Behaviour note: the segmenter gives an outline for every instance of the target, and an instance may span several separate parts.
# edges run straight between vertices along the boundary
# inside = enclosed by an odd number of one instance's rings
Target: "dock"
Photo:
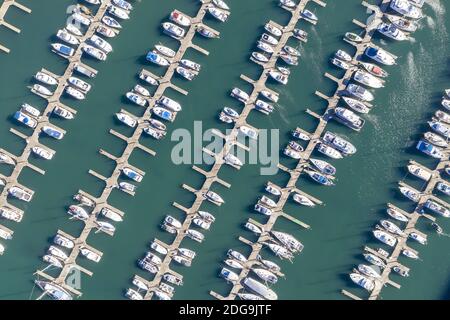
[[[30,14],[32,12],[29,8],[15,0],[4,0],[0,7],[0,26],[3,26],[16,33],[20,33],[21,29],[5,21],[5,16],[11,7],[15,7],[21,10],[26,13]],[[2,51],[5,53],[9,53],[10,49],[0,44],[0,51]]]

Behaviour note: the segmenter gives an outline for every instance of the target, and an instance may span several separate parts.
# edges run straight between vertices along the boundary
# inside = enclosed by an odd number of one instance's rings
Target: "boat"
[[[75,51],[76,50],[68,46],[58,43],[53,43],[51,44],[53,51],[54,51],[59,54],[60,54],[65,57],[70,57],[74,55]]]
[[[117,34],[113,29],[108,27],[104,25],[100,25],[96,28],[96,32],[99,34],[104,36],[108,38],[112,38],[116,36]]]
[[[301,252],[304,248],[303,244],[290,234],[278,231],[276,231],[272,230],[271,233],[282,245],[292,252],[296,253],[297,252]]]
[[[243,162],[237,157],[230,153],[228,153],[228,154],[224,156],[224,160],[226,164],[228,164],[240,167],[243,165]]]
[[[197,27],[196,30],[199,34],[207,38],[219,38],[219,36],[218,34],[214,32],[209,28],[204,25],[201,25]]]
[[[147,100],[139,95],[133,92],[127,92],[126,95],[127,99],[136,104],[137,105],[144,107],[147,105]]]
[[[120,8],[124,10],[130,11],[133,10],[133,6],[128,2],[124,0],[112,0],[113,3]]]
[[[122,27],[118,21],[111,17],[107,15],[104,15],[101,21],[108,26],[117,29],[122,29]]]
[[[415,32],[418,28],[418,24],[414,21],[395,15],[385,14],[385,15],[392,24],[401,30],[408,32]]]
[[[287,45],[283,47],[283,50],[288,54],[293,56],[298,57],[301,55],[299,50],[296,49],[290,46]]]
[[[34,77],[37,81],[39,81],[48,85],[57,85],[58,83],[58,81],[53,77],[45,73],[40,71],[35,74]]]
[[[384,87],[384,82],[380,79],[367,72],[360,70],[359,70],[354,73],[353,78],[355,81],[360,83],[371,88],[375,88],[375,89],[379,88]]]
[[[183,285],[183,283],[182,278],[179,277],[173,274],[167,273],[166,272],[163,276],[163,280],[164,280],[172,284],[179,285],[177,286]]]
[[[279,99],[279,95],[277,93],[265,90],[260,91],[260,93],[263,97],[275,103],[277,103]]]
[[[12,238],[13,232],[11,231],[7,231],[3,229],[0,229],[0,238],[7,240],[13,239]]]
[[[134,170],[128,167],[126,167],[122,169],[123,174],[133,180],[137,182],[141,182],[143,178],[143,176]]]
[[[432,228],[435,230],[438,235],[442,235],[443,233],[443,228],[436,223],[434,222],[432,223],[431,224]]]
[[[351,66],[347,63],[334,57],[330,59],[331,63],[336,66],[342,69],[346,70],[350,69]]]
[[[206,192],[205,197],[211,201],[216,203],[223,204],[225,202],[222,197],[221,197],[216,193],[210,190]]]
[[[445,108],[445,109],[450,110],[450,99],[444,99],[446,98],[442,99],[441,105]]]
[[[237,119],[239,117],[239,113],[233,109],[229,107],[224,107],[223,112],[228,116],[234,119]]]
[[[448,143],[447,140],[435,133],[430,132],[426,132],[424,135],[424,139],[436,146],[445,148],[448,147]]]
[[[270,55],[274,52],[274,51],[273,47],[265,42],[261,41],[258,41],[257,44],[257,48],[261,50]]]
[[[236,259],[237,261],[245,263],[249,260],[242,254],[240,252],[229,249],[227,252],[227,256],[231,259]]]
[[[269,260],[265,260],[260,257],[262,256],[258,256],[257,258],[259,262],[261,262],[264,267],[273,272],[277,273],[281,271],[281,268],[275,263]]]
[[[310,136],[303,132],[301,129],[297,128],[291,132],[291,135],[295,138],[305,141],[309,141],[310,140]]]
[[[274,37],[266,33],[263,33],[260,38],[260,40],[265,42],[273,46],[276,46],[278,44],[278,40]]]
[[[261,268],[252,268],[251,270],[262,280],[266,283],[275,284],[277,283],[278,279],[278,277],[274,274],[268,270]]]
[[[83,36],[83,32],[78,28],[77,24],[69,23],[67,23],[64,29],[76,36],[80,37]]]
[[[266,196],[263,196],[258,200],[265,205],[269,206],[267,207],[275,208],[277,206],[276,202]]]
[[[90,78],[95,78],[98,72],[95,70],[91,68],[88,68],[78,63],[75,63],[74,66],[74,71],[78,71],[77,72]]]
[[[104,207],[100,212],[100,214],[113,221],[118,222],[122,222],[123,220],[122,216],[118,213],[108,208]]]
[[[307,197],[303,195],[296,193],[293,196],[293,200],[298,203],[302,205],[310,207],[314,207],[315,205],[315,203]]]
[[[115,227],[111,224],[109,222],[96,220],[96,222],[98,226],[98,230],[106,232],[114,233],[115,231]]]
[[[446,97],[450,99],[450,89],[446,89],[445,92]]]
[[[275,26],[269,22],[265,24],[264,29],[273,35],[277,37],[280,37],[282,34],[282,30]]]
[[[293,31],[293,37],[297,39],[302,41],[307,42],[308,37],[308,33],[305,31],[301,29],[295,28]]]
[[[430,156],[437,159],[443,159],[445,156],[440,148],[433,145],[429,143],[422,140],[420,140],[415,148]]]
[[[400,14],[408,18],[413,19],[419,19],[422,17],[422,13],[420,9],[417,7],[413,5],[407,0],[392,0],[390,3],[390,8]]]
[[[93,208],[96,204],[96,202],[85,196],[79,193],[78,193],[73,196],[73,199],[81,203],[81,205],[82,205]]]
[[[182,227],[182,223],[180,221],[169,215],[167,215],[164,220],[164,223],[166,223],[172,226],[177,229],[180,229]]]
[[[416,232],[411,232],[408,237],[418,242],[423,245],[426,245],[427,243],[427,241],[426,237],[423,236]]]
[[[286,85],[288,82],[288,77],[282,73],[278,71],[272,70],[269,73],[270,77],[276,81],[284,85]]]
[[[240,101],[244,103],[246,103],[249,99],[249,95],[245,92],[238,88],[233,88],[231,93],[231,97],[232,96],[236,98]]]
[[[57,268],[62,268],[63,266],[63,265],[56,257],[47,254],[42,257],[43,261],[48,263],[53,266]]]
[[[436,188],[438,190],[445,194],[450,196],[450,185],[445,182],[441,182],[443,181],[437,183]]]
[[[363,40],[364,39],[360,36],[356,34],[351,32],[347,32],[346,34],[345,32],[345,38],[350,41],[356,43],[361,43]]]
[[[397,238],[388,233],[384,231],[379,230],[375,230],[374,229],[373,234],[377,239],[391,247],[392,247],[396,244],[397,240]]]
[[[66,86],[65,88],[65,92],[72,97],[78,100],[84,100],[86,98],[85,94],[78,90],[70,86]]]
[[[31,128],[35,128],[37,125],[37,120],[32,117],[31,117],[20,111],[18,111],[14,113],[14,119],[18,121]]]
[[[309,160],[313,165],[316,168],[322,173],[326,174],[327,175],[335,175],[336,173],[336,168],[327,162],[326,161],[312,158],[309,159]]]
[[[56,244],[66,248],[70,249],[74,248],[74,242],[71,240],[59,234],[58,234],[53,238],[53,242]]]
[[[107,58],[107,54],[103,51],[92,46],[88,45],[85,44],[82,48],[83,51],[89,55],[101,61],[105,61]]]
[[[233,282],[233,283],[238,281],[239,279],[239,275],[234,272],[230,270],[229,269],[224,267],[224,268],[221,269],[220,274],[221,277],[228,281]]]
[[[423,180],[428,181],[431,179],[432,175],[430,172],[424,169],[419,166],[412,164],[411,164],[407,166],[408,171],[415,176]]]
[[[0,255],[3,255],[5,250],[5,248],[1,243],[0,245]]]
[[[408,187],[404,186],[400,186],[399,189],[402,194],[409,199],[415,202],[418,202],[421,195],[412,189]]]
[[[176,72],[180,75],[187,80],[192,81],[195,77],[198,74],[194,72],[183,67],[179,66],[176,68]]]
[[[168,249],[158,243],[159,242],[153,241],[150,246],[150,248],[154,250],[156,252],[165,256],[166,255],[168,254]]]
[[[402,269],[398,266],[394,266],[392,269],[392,270],[400,275],[400,276],[405,277],[409,277],[409,274],[407,270]]]
[[[162,290],[154,289],[154,291],[153,291],[156,297],[160,300],[171,300],[170,296],[166,293],[161,291]]]
[[[8,189],[8,194],[18,199],[26,202],[30,202],[32,200],[33,194],[17,186],[14,186]]]
[[[261,300],[265,300],[265,299],[257,295],[248,293],[237,293],[237,296],[242,300],[257,301]]]
[[[268,183],[267,182],[265,189],[268,192],[276,196],[280,196],[281,194],[281,190],[277,187]]]
[[[254,209],[256,211],[267,216],[269,216],[273,214],[272,210],[260,204],[255,204]]]
[[[258,99],[255,103],[255,109],[256,109],[264,113],[269,114],[272,112],[273,112],[274,108],[273,105],[270,104],[264,101]]]
[[[186,232],[186,235],[193,240],[198,242],[201,243],[204,239],[204,235],[200,232],[192,229],[188,229]]]
[[[386,264],[382,259],[375,255],[371,253],[364,253],[363,255],[366,260],[372,264],[378,267],[382,268],[386,268]]]
[[[107,54],[113,51],[113,49],[110,43],[98,36],[94,34],[94,36],[93,34],[89,40],[92,44],[93,44],[98,48],[105,52]]]
[[[197,214],[204,220],[210,223],[214,223],[215,222],[215,218],[211,213],[204,211],[198,211]]]
[[[0,151],[0,163],[8,164],[11,165],[15,165],[16,163],[16,161],[10,156]]]
[[[306,9],[304,9],[301,14],[302,14],[303,17],[315,22],[316,21],[318,21],[318,17],[313,13],[310,11]]]
[[[450,124],[450,114],[447,113],[443,111],[439,110],[437,110],[434,115],[439,121],[446,122],[444,123]]]
[[[47,126],[43,126],[41,130],[49,136],[58,140],[61,140],[64,136],[64,132],[59,129],[57,129],[53,127]]]
[[[52,245],[48,248],[47,252],[52,255],[63,261],[66,261],[68,258],[68,256],[63,250]]]
[[[179,61],[183,66],[187,68],[195,71],[198,72],[201,70],[201,65],[193,61],[187,59],[183,59]]]
[[[263,284],[257,281],[250,277],[246,277],[243,281],[243,285],[257,294],[264,298],[268,300],[277,300],[278,298],[277,294],[272,290]]]
[[[109,4],[108,7],[108,13],[118,18],[123,20],[127,20],[131,18],[130,17],[128,11],[123,9],[119,7],[117,7],[111,4]]]
[[[433,121],[428,121],[429,126],[436,132],[440,134],[446,138],[450,138],[450,126],[445,124],[441,123],[435,119],[431,120]]]
[[[172,23],[168,22],[163,22],[162,25],[164,32],[165,33],[174,38],[179,40],[183,38],[184,37],[186,33],[184,29]]]
[[[347,62],[351,62],[352,60],[352,56],[343,50],[339,49],[335,54],[335,57],[343,61]]]
[[[342,98],[351,109],[357,112],[365,114],[369,112],[370,112],[371,109],[365,104],[361,101],[353,98],[343,96]]]
[[[85,209],[79,206],[75,205],[71,205],[69,208],[68,213],[74,217],[75,218],[81,220],[87,220],[89,217],[89,215]]]
[[[297,5],[294,1],[290,0],[279,0],[280,5],[284,6],[288,8],[295,8]]]
[[[444,217],[449,218],[450,216],[450,210],[435,202],[430,200],[427,200],[424,205],[425,208],[427,208],[433,212],[438,214]]]
[[[74,45],[78,45],[80,42],[74,35],[70,33],[65,29],[61,29],[57,32],[56,36],[61,40],[69,44]]]
[[[383,78],[388,77],[389,73],[385,71],[385,70],[374,64],[370,63],[363,62],[359,61],[359,65],[363,68],[368,72],[374,76]]]
[[[160,53],[170,58],[171,58],[175,57],[176,53],[175,51],[165,46],[161,45],[155,45],[155,49]]]
[[[212,0],[213,4],[219,8],[225,10],[230,10],[230,7],[224,2],[226,1],[220,0]]]
[[[53,91],[52,93],[50,90],[43,86],[39,84],[35,84],[31,87],[31,91],[34,93],[39,94],[46,96],[50,96],[53,95]]]
[[[149,118],[148,121],[152,127],[160,131],[165,132],[166,130],[166,125],[160,121],[155,119]]]
[[[419,8],[422,8],[425,3],[425,0],[409,0],[410,3]]]
[[[170,20],[176,23],[181,26],[186,27],[192,26],[191,25],[191,19],[187,16],[176,10],[172,11],[169,17]]]
[[[72,14],[70,18],[74,21],[80,23],[81,25],[88,26],[91,24],[92,20],[89,18],[83,15],[79,12],[76,12]]]
[[[137,120],[134,119],[134,118],[127,114],[120,112],[115,114],[117,115],[116,116],[119,121],[125,124],[130,127],[134,128],[137,124]]]
[[[255,130],[247,126],[244,125],[239,128],[239,130],[240,132],[246,136],[247,136],[252,139],[256,140],[258,136],[258,132]]]
[[[152,113],[161,118],[168,121],[172,122],[175,120],[176,114],[162,107],[155,107],[151,109]]]
[[[23,103],[21,107],[21,112],[27,113],[32,116],[36,118],[39,118],[41,114],[39,110],[36,108],[26,103]]]
[[[368,101],[369,102],[374,100],[374,98],[373,94],[366,89],[361,86],[351,83],[347,85],[346,91],[353,96],[360,99],[364,101]]]
[[[222,22],[226,22],[229,16],[229,12],[226,11],[215,7],[209,7],[207,10],[209,14],[211,14],[213,17]]]
[[[44,293],[48,295],[50,297],[55,300],[73,300],[72,296],[64,289],[60,286],[51,282],[45,281],[35,280],[35,284],[44,291]]]
[[[404,231],[399,228],[396,224],[388,220],[381,220],[380,223],[383,228],[391,233],[396,234],[400,236],[404,236],[405,235]]]
[[[292,56],[286,53],[282,52],[281,52],[279,56],[285,63],[289,65],[296,66],[298,65],[298,57]]]
[[[269,58],[265,56],[265,55],[258,52],[254,52],[253,51],[252,56],[254,59],[263,63],[265,63],[269,61]]]
[[[335,114],[337,117],[339,119],[346,125],[352,129],[356,131],[360,131],[364,125],[365,124],[365,120],[360,117],[353,112],[345,108],[341,107],[337,107],[335,110]]]
[[[396,64],[396,58],[391,54],[384,50],[380,48],[377,48],[370,46],[368,47],[367,47],[364,53],[366,56],[374,60],[375,61],[385,65],[392,65]]]
[[[261,228],[250,222],[246,222],[244,225],[245,228],[254,233],[258,235],[262,234],[263,230]]]
[[[74,117],[73,113],[72,113],[66,109],[62,107],[57,105],[53,110],[52,113],[53,113],[59,116],[64,119],[69,120],[74,118]]]
[[[410,258],[415,259],[419,259],[419,258],[418,254],[413,251],[409,249],[403,249],[402,252],[402,254]]]
[[[11,221],[18,222],[18,223],[22,221],[23,215],[22,213],[18,211],[14,211],[14,210],[10,208],[5,206],[0,208],[0,217]]]
[[[125,191],[132,192],[136,192],[134,191],[138,188],[136,186],[130,183],[126,182],[120,182],[118,185],[119,189]]]
[[[350,276],[351,280],[358,285],[370,292],[371,291],[373,290],[375,286],[375,282],[372,280],[360,274],[356,273],[351,273]]]
[[[367,276],[373,278],[380,278],[381,276],[377,270],[376,270],[371,266],[370,266],[363,264],[359,264],[358,267],[358,271]]]
[[[136,291],[130,288],[128,288],[125,294],[125,296],[131,300],[138,300],[136,301],[142,300],[144,299],[142,295]]]
[[[329,131],[327,131],[322,138],[323,141],[336,149],[345,155],[350,155],[355,154],[357,150],[355,146],[348,141],[341,137]]]
[[[55,152],[51,152],[46,149],[43,148],[38,146],[36,146],[32,148],[32,152],[38,156],[42,158],[47,160],[51,160],[53,157]]]
[[[304,148],[298,143],[294,141],[290,141],[288,145],[289,147],[290,148],[298,152],[303,152],[304,150]]]
[[[310,178],[311,177],[312,179],[320,184],[327,186],[333,186],[334,184],[332,180],[331,180],[326,176],[325,175],[315,171],[309,170],[305,170],[305,174],[306,172]]]
[[[69,83],[78,89],[85,93],[89,92],[90,91],[92,86],[86,82],[76,77],[72,76],[70,78],[69,76],[68,83]]]
[[[207,222],[202,219],[197,217],[192,220],[193,223],[199,227],[204,230],[209,230],[211,225],[211,223]]]
[[[331,158],[336,159],[342,159],[343,157],[342,153],[330,146],[325,143],[320,143],[318,144],[317,145],[317,150],[321,153]]]
[[[146,57],[146,60],[156,64],[160,66],[166,67],[170,65],[170,63],[167,59],[156,53],[151,51],[151,52],[148,53]]]
[[[408,218],[397,210],[393,208],[388,208],[387,210],[387,214],[391,217],[399,221],[404,222],[408,222],[409,220]]]
[[[144,260],[138,260],[138,266],[144,270],[149,272],[153,274],[156,274],[159,270],[159,266],[156,265],[152,263],[148,262]]]
[[[283,151],[284,155],[285,155],[293,159],[297,160],[301,159],[301,153],[288,147],[286,147]]]
[[[402,31],[393,24],[389,24],[383,22],[378,25],[377,30],[377,31],[386,36],[394,40],[401,41],[407,40],[409,38],[407,34]]]
[[[142,86],[138,84],[136,84],[133,89],[133,91],[141,95],[142,96],[146,97],[150,97],[150,93],[147,89]]]
[[[144,70],[142,70],[139,75],[139,78],[149,84],[153,86],[157,86],[159,85],[159,81],[151,76],[147,74],[145,74]]]

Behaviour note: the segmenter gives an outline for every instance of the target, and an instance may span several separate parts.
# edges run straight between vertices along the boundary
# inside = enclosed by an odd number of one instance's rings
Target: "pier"
[[[7,28],[16,33],[20,33],[21,31],[19,28],[6,21],[5,20],[5,16],[8,11],[12,6],[17,8],[21,10],[26,13],[30,14],[33,11],[27,7],[19,3],[18,1],[14,0],[4,0],[0,7],[0,26],[3,26]],[[0,51],[2,51],[6,53],[10,53],[10,49],[0,44]]]

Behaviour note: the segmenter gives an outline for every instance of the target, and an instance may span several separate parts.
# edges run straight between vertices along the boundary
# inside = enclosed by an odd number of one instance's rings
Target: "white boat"
[[[386,244],[391,247],[392,247],[396,244],[397,240],[397,238],[386,232],[379,230],[374,230],[373,233],[375,237],[376,238],[382,242]]]
[[[95,207],[96,203],[96,202],[86,196],[83,195],[79,193],[78,193],[73,196],[73,199],[79,202],[80,202],[80,204],[91,208]]]
[[[442,99],[441,105],[447,110],[450,110],[450,99],[444,99],[446,98]]]
[[[315,203],[307,197],[303,195],[296,193],[293,196],[293,200],[298,203],[302,205],[310,207],[314,207],[315,205]]]
[[[378,25],[377,30],[377,31],[390,38],[394,40],[401,41],[407,40],[409,38],[407,34],[402,31],[397,27],[393,24],[388,24],[383,22]]]
[[[154,250],[156,252],[164,256],[168,254],[168,250],[163,246],[158,243],[159,242],[153,241],[150,246],[150,248]]]
[[[303,244],[290,234],[284,232],[276,231],[272,230],[271,233],[274,237],[288,249],[293,252],[301,252],[304,248]]]
[[[170,58],[171,58],[175,57],[176,53],[175,51],[165,46],[161,45],[155,45],[155,49],[162,54]]]
[[[264,27],[266,31],[267,31],[273,35],[277,37],[280,37],[282,34],[282,30],[280,30],[280,29],[269,22],[267,23],[266,23]]]
[[[414,21],[395,15],[385,14],[385,18],[386,16],[390,22],[398,28],[404,31],[409,32],[415,32],[418,28],[418,24]]]
[[[14,113],[14,119],[18,121],[31,128],[35,128],[37,125],[37,120],[32,117],[31,117],[20,111],[18,111]],[[10,164],[12,164],[11,162]],[[3,156],[4,158],[4,155]]]
[[[73,113],[72,113],[66,109],[60,106],[55,106],[55,107],[52,112],[53,113],[67,120],[73,119],[74,117]]]
[[[311,158],[309,159],[315,168],[316,168],[322,173],[326,174],[327,175],[332,175],[332,176],[336,174],[336,168],[327,162],[323,160]]]
[[[81,220],[87,220],[89,217],[89,215],[85,209],[79,206],[75,205],[71,205],[69,208],[68,213],[74,217],[75,218]]]
[[[102,211],[101,209],[100,214],[113,221],[118,222],[122,222],[123,220],[122,216],[118,213],[108,208],[102,208]]]
[[[335,53],[336,58],[337,58],[346,62],[351,62],[352,60],[352,56],[345,51],[340,49]]]
[[[407,222],[409,221],[408,218],[397,210],[393,208],[388,208],[387,211],[388,215],[397,220],[403,222]]]
[[[297,57],[301,56],[300,55],[300,51],[290,46],[286,45],[283,48],[284,51],[290,55]]]
[[[85,94],[78,90],[70,86],[66,86],[65,88],[65,92],[72,97],[78,100],[84,100],[86,98]]]
[[[136,186],[130,183],[126,182],[120,182],[118,186],[119,189],[125,191],[131,192],[135,192],[137,188]]]
[[[124,10],[130,11],[133,10],[133,6],[127,1],[123,0],[112,0],[113,3],[117,6]]]
[[[418,242],[423,245],[425,245],[427,244],[427,240],[426,237],[423,236],[416,232],[412,232],[407,236],[412,239]]]
[[[298,57],[293,56],[283,52],[281,52],[279,56],[285,63],[289,65],[296,66],[298,65]]]
[[[264,231],[261,228],[250,222],[246,222],[244,225],[245,228],[254,233],[258,235],[259,235]]]
[[[74,21],[78,22],[83,25],[85,26],[89,26],[91,23],[92,22],[91,19],[83,15],[79,12],[76,12],[72,14],[71,17]]]
[[[258,200],[265,205],[269,206],[267,207],[275,208],[277,206],[276,202],[266,196],[263,196]]]
[[[200,244],[204,239],[204,235],[196,230],[188,229],[186,233],[187,236],[195,241],[199,242]]]
[[[438,214],[444,217],[449,218],[450,218],[450,210],[439,204],[433,201],[429,200],[427,200],[424,205],[425,208],[427,208],[433,212]]]
[[[446,148],[448,147],[448,143],[447,140],[435,133],[430,132],[426,132],[424,135],[424,139],[436,146]]]
[[[322,138],[323,141],[336,149],[345,155],[350,155],[355,154],[357,150],[355,146],[345,139],[329,131],[327,131]]]
[[[70,249],[74,248],[74,242],[71,240],[59,234],[58,234],[54,237],[53,242],[56,244],[66,248]]]
[[[131,18],[130,17],[128,11],[121,8],[115,6],[111,4],[109,4],[108,7],[108,13],[114,16],[123,20],[127,20]]]
[[[251,270],[262,280],[266,283],[275,284],[277,283],[278,279],[278,278],[276,275],[269,271],[265,269],[261,268],[252,268]]]
[[[287,76],[280,72],[279,71],[271,70],[269,73],[270,77],[276,81],[284,85],[286,85],[288,82],[288,76]]]
[[[396,224],[388,220],[381,220],[380,223],[382,227],[391,233],[403,236],[405,235],[405,232],[399,228]]]
[[[450,138],[450,125],[443,124],[436,120],[432,120],[434,121],[428,121],[429,126],[436,132],[440,134],[446,138]]]
[[[407,249],[403,249],[402,252],[402,254],[410,258],[415,259],[419,259],[418,253],[417,255],[414,251]]]
[[[151,109],[152,113],[161,118],[168,121],[173,122],[175,119],[176,115],[177,114],[173,112],[162,107],[155,107]]]
[[[147,74],[142,70],[139,75],[139,78],[149,84],[153,86],[157,86],[159,85],[159,81],[151,76]]]
[[[142,295],[136,291],[130,288],[128,288],[125,294],[125,296],[131,300],[135,300],[139,301],[144,299]]]
[[[21,212],[10,209],[12,208],[6,207],[1,207],[0,210],[0,217],[11,221],[18,222],[18,223],[22,221],[23,215]]]
[[[111,17],[107,15],[104,15],[102,18],[102,22],[108,26],[114,28],[119,29],[123,28],[122,27],[118,21]]]
[[[0,151],[0,163],[8,164],[11,165],[15,165],[16,163],[16,162],[13,158],[6,154]]]
[[[127,92],[125,96],[126,96],[128,100],[129,100],[137,105],[144,107],[147,105],[147,100],[139,95],[133,92]]]
[[[415,19],[419,19],[422,17],[422,13],[420,9],[417,7],[413,5],[407,0],[392,0],[390,3],[390,8],[397,12],[398,13],[408,18]]]
[[[26,202],[30,202],[32,200],[33,196],[33,194],[20,187],[16,186],[15,186],[8,188],[8,194],[18,199]]]
[[[226,22],[228,18],[230,13],[227,11],[214,7],[210,7],[206,10],[208,10],[208,13],[212,15],[213,17],[222,22]]]
[[[257,48],[269,54],[269,55],[273,53],[274,51],[273,47],[267,43],[262,41],[258,41],[257,44]]]
[[[261,36],[260,40],[265,42],[273,46],[276,46],[278,44],[278,40],[274,37],[266,33],[263,33]]]
[[[64,41],[69,44],[74,45],[78,45],[80,42],[74,35],[70,33],[65,29],[59,29],[56,35],[59,39]]]
[[[366,56],[382,64],[387,65],[393,65],[396,63],[396,59],[393,55],[382,49],[369,46],[369,47],[366,48],[365,52],[364,52]]]
[[[371,253],[364,253],[363,255],[366,260],[372,264],[376,266],[381,268],[385,268],[386,267],[386,263],[379,257]]]
[[[219,8],[225,10],[230,10],[230,8],[225,1],[221,0],[212,0],[213,4]]]
[[[258,137],[258,132],[255,130],[247,126],[244,125],[239,128],[239,130],[240,132],[246,136],[247,136],[252,139],[256,140]]]
[[[66,261],[68,258],[68,256],[63,250],[56,247],[52,245],[48,248],[47,252],[50,254],[63,261]]]
[[[263,54],[258,52],[254,52],[253,51],[252,56],[254,59],[263,63],[265,63],[269,61],[269,58]]]
[[[194,218],[192,221],[193,223],[199,227],[204,230],[209,230],[211,225],[209,222],[207,222],[200,218]]]
[[[55,52],[63,56],[64,57],[70,57],[74,55],[75,51],[76,50],[68,46],[58,43],[52,43],[51,46],[54,52]]]
[[[321,153],[331,158],[336,159],[342,159],[343,157],[342,153],[330,146],[325,143],[320,143],[318,144],[317,145],[317,150]]]
[[[98,226],[98,230],[104,231],[112,233],[116,232],[115,231],[115,227],[111,224],[110,223],[105,221],[101,221],[97,220],[96,222]]]
[[[0,245],[0,255],[3,255],[5,250],[5,248],[1,243]]]
[[[222,268],[220,272],[220,276],[226,280],[231,282],[233,283],[238,281],[239,279],[239,275],[229,269],[224,267],[225,268]]]
[[[329,178],[323,174],[320,173],[312,170],[304,170],[305,173],[312,179],[318,183],[323,185],[326,186],[333,186],[335,185],[333,181]]]
[[[47,160],[51,160],[53,157],[55,152],[52,152],[48,150],[38,146],[36,146],[32,148],[32,152],[38,156],[42,158]]]
[[[440,121],[444,122],[448,124],[450,124],[450,114],[447,113],[441,110],[437,110],[434,115]]]
[[[181,255],[186,257],[192,260],[195,258],[196,254],[196,252],[192,250],[185,248],[178,248],[178,251]]]
[[[420,140],[416,146],[416,150],[417,149],[430,156],[437,159],[443,159],[445,156],[441,149],[425,141],[421,140]]]
[[[166,293],[161,291],[161,290],[156,289],[153,291],[156,297],[160,300],[171,300],[170,296]]]
[[[243,285],[257,294],[264,298],[268,300],[277,300],[278,298],[277,294],[272,290],[263,284],[249,277],[246,277],[243,281]]]
[[[52,93],[50,90],[43,86],[39,84],[35,84],[31,87],[31,91],[34,93],[37,93],[45,96],[49,96],[53,95],[53,91]]]
[[[248,293],[237,293],[237,296],[242,300],[256,301],[265,300],[265,299],[257,295]]]
[[[415,202],[418,202],[420,198],[420,194],[408,187],[404,186],[400,186],[399,189],[402,194],[409,199]]]
[[[171,12],[169,19],[174,22],[181,26],[185,27],[189,27],[191,24],[191,19],[187,16],[176,10],[175,10]]]
[[[116,36],[117,34],[113,29],[108,27],[104,25],[100,25],[96,28],[96,32],[99,34],[104,36],[108,38],[112,38]]]
[[[89,92],[90,91],[92,86],[86,82],[76,77],[72,76],[70,78],[69,76],[68,83],[69,83],[78,89],[85,93]]]
[[[198,211],[197,214],[204,220],[210,223],[214,223],[215,222],[215,218],[211,213],[204,211]]]
[[[154,52],[151,51],[147,54],[146,59],[146,60],[156,64],[160,66],[166,67],[170,65],[170,62],[165,58],[158,54]]]
[[[39,81],[48,85],[57,85],[58,83],[58,81],[53,77],[45,73],[40,71],[41,72],[37,72],[34,76],[35,79]]]
[[[8,240],[12,239],[13,232],[11,231],[7,231],[3,229],[0,229],[0,238],[5,239],[3,240]]]
[[[63,266],[63,265],[55,256],[46,254],[42,257],[43,261],[48,263],[53,266],[57,268],[62,268]]]
[[[308,33],[305,31],[301,29],[295,28],[293,31],[293,37],[297,39],[302,41],[307,42],[308,38]]]
[[[210,190],[206,192],[205,197],[209,200],[216,203],[223,204],[225,202],[222,197],[221,197],[216,193]]]
[[[412,164],[411,164],[407,166],[408,171],[413,175],[423,180],[428,181],[432,176],[432,174],[428,171],[424,169],[419,166]]]
[[[353,78],[355,81],[367,86],[371,88],[379,88],[384,87],[384,82],[380,79],[367,72],[360,70],[359,70],[354,73]]]
[[[370,63],[363,62],[359,61],[359,66],[360,66],[368,72],[373,75],[377,77],[385,78],[389,76],[389,73],[385,71],[385,70],[374,64]]]
[[[345,38],[350,41],[356,43],[361,43],[363,40],[364,39],[360,36],[356,34],[351,32],[347,32],[345,35]]]
[[[302,15],[303,17],[315,22],[316,21],[318,21],[318,17],[313,13],[310,11],[306,9],[305,9],[302,11]]]
[[[351,273],[350,276],[351,280],[355,283],[368,291],[372,291],[374,289],[375,285],[374,281],[360,274],[356,273]]]
[[[174,24],[169,22],[166,22],[161,24],[165,33],[172,37],[176,39],[181,39],[185,36],[185,32],[186,33],[184,29]]]
[[[250,98],[248,94],[240,89],[238,88],[233,88],[231,92],[231,96],[235,97],[235,98],[244,103],[246,103],[249,99]]]
[[[181,66],[179,66],[176,68],[176,72],[184,78],[189,81],[192,81],[195,77],[197,74],[198,73],[191,71],[193,70],[188,70],[188,69]]]
[[[242,161],[237,157],[232,154],[233,153],[228,153],[228,154],[224,156],[224,159],[225,163],[240,167],[243,165]]]
[[[201,35],[207,38],[219,38],[219,34],[216,33],[211,29],[204,25],[199,25],[196,29],[197,32]]]
[[[129,115],[121,112],[117,113],[116,112],[116,116],[119,121],[125,124],[130,127],[134,128],[137,124],[137,120],[136,120]]]
[[[283,151],[284,155],[285,155],[291,158],[296,160],[300,160],[301,158],[301,153],[288,147],[286,147]]]
[[[374,100],[374,98],[373,94],[366,89],[361,86],[351,83],[347,86],[346,90],[348,93],[364,101],[368,101],[369,102]]]
[[[265,189],[268,192],[276,196],[280,196],[281,194],[281,189],[280,189],[277,187],[268,183],[267,182]]]
[[[370,266],[363,264],[359,264],[358,267],[358,271],[359,271],[363,274],[369,277],[376,278],[380,278],[381,276],[377,270],[376,270],[371,266]]]
[[[297,5],[294,1],[290,0],[279,0],[280,5],[284,6],[288,8],[295,8]]]
[[[83,36],[83,32],[79,29],[77,25],[72,23],[67,23],[66,27],[65,25],[65,30],[66,30],[74,35],[79,37]]]
[[[353,98],[343,96],[342,98],[351,109],[355,111],[360,113],[367,114],[371,109],[365,104],[361,101]]]
[[[181,61],[179,62],[185,67],[195,71],[198,72],[201,70],[201,65],[193,61],[186,59],[179,60]]]
[[[267,208],[267,207],[260,204],[255,204],[254,209],[256,211],[265,215],[269,216],[273,213],[271,209]]]
[[[126,167],[122,169],[123,174],[133,180],[137,182],[141,182],[143,178],[143,175],[140,174],[134,170],[128,167]]]
[[[335,110],[335,114],[337,117],[339,119],[346,125],[350,128],[356,131],[360,131],[364,125],[365,124],[365,120],[360,117],[353,112],[345,108],[339,107],[338,106]]]
[[[436,186],[436,188],[439,192],[440,191],[445,194],[450,196],[450,185],[445,182],[438,182]]]
[[[82,50],[88,54],[89,55],[101,61],[105,61],[107,58],[107,54],[101,50],[89,45],[85,44],[84,46],[83,44]]]
[[[93,44],[98,48],[105,52],[107,54],[113,51],[113,49],[110,43],[98,36],[94,34],[94,36],[93,34],[89,40],[92,44]]]
[[[309,141],[310,140],[310,136],[305,133],[299,128],[297,128],[291,132],[291,135],[295,138],[305,141]]]
[[[53,283],[52,282],[35,280],[35,284],[40,288],[50,297],[55,300],[73,300],[72,296],[64,289],[60,286]]]
[[[182,278],[180,278],[177,276],[169,273],[165,273],[163,276],[163,280],[164,280],[172,284],[179,285],[177,286],[183,285],[183,283]]]
[[[330,60],[332,64],[336,66],[345,70],[351,69],[350,68],[351,66],[347,63],[339,59],[335,58],[331,58]]]

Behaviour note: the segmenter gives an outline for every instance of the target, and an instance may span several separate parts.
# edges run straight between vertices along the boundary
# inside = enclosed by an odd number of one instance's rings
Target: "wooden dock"
[[[18,1],[14,0],[4,0],[0,7],[0,26],[3,26],[9,29],[14,32],[19,33],[21,32],[21,30],[5,20],[5,16],[8,11],[11,7],[15,7],[29,14],[32,12],[29,8],[19,3]],[[10,49],[0,44],[0,51],[2,51],[6,53],[10,53]]]

